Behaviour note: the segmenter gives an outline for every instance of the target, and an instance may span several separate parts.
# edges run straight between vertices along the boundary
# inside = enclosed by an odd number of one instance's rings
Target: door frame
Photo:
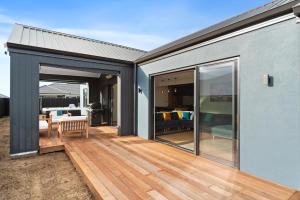
[[[185,149],[185,148],[169,143],[165,142],[161,140],[157,140],[155,136],[155,93],[154,89],[155,87],[155,83],[154,78],[157,76],[172,73],[181,72],[189,70],[194,70],[194,92],[196,92],[196,86],[195,77],[196,73],[197,65],[193,65],[193,66],[179,68],[177,69],[169,70],[157,73],[151,74],[149,76],[149,92],[150,96],[149,103],[149,109],[148,107],[149,113],[149,135],[148,139],[149,139],[163,143],[188,152],[193,153],[197,155],[197,148],[195,148],[195,144],[196,142],[194,140],[194,150]],[[194,128],[194,139],[197,137],[196,130],[195,126]],[[194,125],[195,125],[195,121],[199,117],[195,115],[194,120]],[[196,108],[195,105],[195,93],[194,96],[194,109]]]
[[[233,85],[232,91],[236,91],[236,96],[233,100],[233,104],[232,113],[234,113],[234,117],[232,119],[233,124],[235,125],[234,127],[234,131],[236,134],[236,141],[237,142],[233,143],[233,149],[237,153],[233,154],[233,159],[234,157],[232,164],[228,164],[232,162],[223,161],[218,159],[217,159],[212,156],[201,154],[200,149],[200,125],[197,126],[198,132],[196,133],[199,140],[198,148],[199,154],[200,155],[204,157],[206,157],[211,160],[214,160],[221,163],[225,165],[228,165],[235,168],[240,169],[240,77],[240,57],[234,57],[232,58],[224,59],[216,61],[208,62],[204,64],[197,65],[199,77],[200,75],[200,68],[203,67],[207,67],[232,62],[233,64],[233,75],[232,79]],[[200,80],[199,78],[196,80],[198,85],[198,90],[200,90]],[[198,115],[200,120],[200,105],[198,105],[199,110],[198,111]],[[199,93],[198,100],[199,101],[200,94]]]
[[[188,70],[194,70],[194,112],[199,114],[195,114],[194,123],[194,150],[192,151],[176,146],[170,145],[188,152],[192,152],[196,155],[201,155],[199,156],[207,157],[211,160],[216,160],[211,158],[208,156],[203,156],[200,152],[200,124],[199,126],[200,118],[200,105],[199,101],[200,93],[200,78],[199,80],[200,72],[200,67],[213,65],[230,62],[234,62],[234,76],[233,80],[235,89],[237,94],[236,98],[234,100],[235,117],[236,121],[235,126],[235,130],[237,139],[235,147],[236,154],[234,158],[233,165],[229,165],[235,168],[240,169],[240,59],[239,55],[234,57],[221,59],[209,62],[207,62],[186,67],[183,67],[156,73],[149,74],[149,93],[150,97],[148,107],[149,114],[148,123],[149,123],[148,130],[148,139],[155,140],[155,123],[155,94],[154,90],[155,86],[154,81],[154,77],[160,75],[177,72]],[[227,163],[221,163],[228,166]]]

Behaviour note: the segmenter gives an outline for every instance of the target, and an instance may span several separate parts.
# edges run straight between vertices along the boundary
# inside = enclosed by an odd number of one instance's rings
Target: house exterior
[[[178,123],[183,123],[184,113],[188,112],[189,116],[181,127],[193,137],[188,150],[189,152],[217,161],[221,155],[203,148],[206,145],[211,148],[216,138],[230,141],[231,149],[231,166],[249,174],[260,177],[300,190],[300,62],[300,0],[281,1],[277,0],[268,4],[172,42],[149,52],[138,51],[112,45],[114,49],[113,56],[105,51],[106,45],[102,47],[106,53],[96,54],[100,52],[86,47],[96,41],[83,39],[81,47],[85,47],[86,51],[54,47],[22,41],[23,35],[18,30],[40,30],[36,28],[17,25],[7,45],[11,57],[12,79],[11,103],[12,126],[12,145],[11,154],[32,153],[38,149],[37,111],[27,114],[29,127],[23,123],[19,112],[29,112],[25,107],[22,111],[15,109],[20,103],[17,99],[22,89],[33,88],[32,96],[24,100],[31,106],[36,100],[36,82],[27,83],[27,79],[16,81],[20,71],[34,76],[34,80],[38,81],[38,66],[42,63],[79,69],[99,70],[103,72],[109,70],[118,75],[118,83],[121,87],[118,97],[121,101],[118,125],[121,130],[119,135],[135,134],[146,139],[156,139],[158,135],[158,129],[162,130],[159,137],[165,136],[168,131],[179,128],[168,122],[170,127],[159,121],[172,121],[174,113],[182,115]],[[212,118],[217,118],[226,124],[211,124]],[[213,138],[205,145],[202,135]],[[18,130],[22,125],[26,127],[22,133]],[[182,90],[179,100],[177,90]],[[128,53],[118,52],[120,48]],[[20,61],[26,61],[21,68]],[[170,93],[174,95],[170,101]],[[209,100],[208,105],[202,103]],[[176,147],[179,143],[171,143]],[[157,120],[160,115],[164,118]],[[30,136],[31,142],[27,141]],[[75,44],[71,39],[70,43]],[[158,124],[162,125],[159,129]]]
[[[49,85],[44,85],[40,87],[39,91],[40,93],[40,97],[80,97],[80,84],[76,84],[58,83],[54,83]]]

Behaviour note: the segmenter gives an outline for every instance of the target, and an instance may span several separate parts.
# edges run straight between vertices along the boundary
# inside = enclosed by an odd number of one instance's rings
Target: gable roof
[[[47,94],[51,94],[68,95],[75,95],[79,96],[80,94],[80,84],[75,84],[57,83],[53,83],[53,84],[41,86],[39,89],[40,93],[40,95]]]
[[[58,32],[26,25],[19,24],[15,24],[11,34],[6,44],[8,47],[12,47],[32,50],[36,50],[55,53],[73,54],[97,57],[105,59],[117,60],[120,61],[131,62],[142,56],[146,51],[115,44],[101,41],[78,36]]]
[[[300,0],[276,0],[269,3],[246,12],[214,25],[181,38],[146,53],[141,57],[136,60],[136,63],[141,63],[160,56],[176,51],[195,44],[209,40],[228,33],[256,24],[269,19],[289,13],[293,13],[293,7],[300,2]]]

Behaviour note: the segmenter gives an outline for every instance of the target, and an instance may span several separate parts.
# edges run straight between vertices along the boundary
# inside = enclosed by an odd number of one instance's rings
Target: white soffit
[[[40,74],[58,75],[73,76],[83,77],[98,78],[101,76],[101,73],[93,72],[89,72],[85,71],[77,70],[62,68],[46,66],[40,66]]]

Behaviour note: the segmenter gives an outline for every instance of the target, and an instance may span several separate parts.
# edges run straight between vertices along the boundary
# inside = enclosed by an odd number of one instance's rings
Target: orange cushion
[[[178,114],[179,119],[182,120],[182,112],[177,112]]]
[[[171,113],[169,112],[163,112],[163,117],[165,121],[167,121],[171,120]]]

